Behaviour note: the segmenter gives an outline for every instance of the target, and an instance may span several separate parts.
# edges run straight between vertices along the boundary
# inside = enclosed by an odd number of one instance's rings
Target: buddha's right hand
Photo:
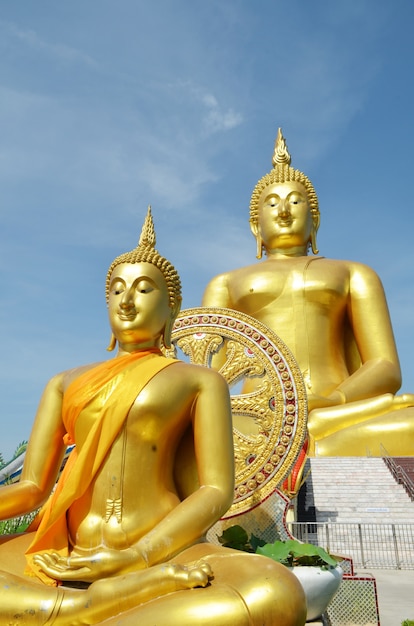
[[[93,582],[102,578],[132,571],[145,570],[148,566],[142,555],[135,548],[131,548],[124,550],[119,550],[104,548],[99,551],[85,555],[81,555],[72,553],[70,556],[63,556],[55,552],[39,554],[35,555],[33,560],[38,566],[51,577],[61,581],[74,581]]]

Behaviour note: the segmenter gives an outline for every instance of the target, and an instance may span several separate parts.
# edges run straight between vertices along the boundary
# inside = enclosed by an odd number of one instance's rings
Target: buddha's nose
[[[290,213],[289,203],[285,200],[281,199],[279,206],[278,215],[283,217],[289,215]]]
[[[120,304],[121,309],[126,309],[133,308],[134,306],[133,297],[132,299],[133,292],[132,288],[128,289],[125,289]]]

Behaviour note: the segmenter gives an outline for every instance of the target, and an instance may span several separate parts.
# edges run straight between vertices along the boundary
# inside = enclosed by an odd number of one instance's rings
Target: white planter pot
[[[302,585],[304,589],[307,601],[307,621],[313,620],[319,617],[323,614],[334,595],[338,589],[342,579],[342,570],[339,566],[325,569],[319,567],[307,566],[297,566],[289,568],[298,579]]]

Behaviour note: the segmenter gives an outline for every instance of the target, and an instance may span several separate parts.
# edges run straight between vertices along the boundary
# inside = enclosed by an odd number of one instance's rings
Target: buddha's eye
[[[295,205],[297,205],[303,202],[303,198],[299,195],[295,194],[288,198],[290,204]]]
[[[111,289],[111,293],[114,295],[120,295],[124,290],[124,286],[122,283],[116,282],[118,283],[113,284]]]
[[[143,293],[143,294],[152,292],[153,291],[153,287],[151,283],[147,281],[139,281],[136,288],[139,293]]]
[[[273,206],[271,207],[277,206],[278,202],[279,202],[279,198],[276,196],[270,196],[267,200],[266,204],[269,206]]]

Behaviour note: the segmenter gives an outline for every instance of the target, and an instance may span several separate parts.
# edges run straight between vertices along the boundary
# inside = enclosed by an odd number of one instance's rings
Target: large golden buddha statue
[[[265,557],[238,552],[204,542],[205,532],[224,514],[233,501],[234,473],[232,428],[228,386],[216,371],[165,357],[159,349],[170,346],[170,332],[181,303],[179,276],[171,264],[155,250],[155,236],[149,211],[138,247],[116,258],[107,275],[107,297],[112,335],[110,349],[119,348],[115,358],[60,373],[49,382],[42,397],[28,446],[20,482],[1,488],[0,519],[21,515],[45,504],[30,531],[18,536],[0,538],[0,623],[6,625],[55,625],[180,626],[200,624],[223,626],[265,625],[301,626],[306,616],[304,593],[296,578],[286,568]],[[76,443],[55,490],[50,497],[68,443]],[[189,435],[194,446],[180,445]]]
[[[309,410],[309,455],[314,456],[349,456],[381,455],[381,443],[391,455],[412,455],[414,434],[414,394],[395,395],[401,384],[400,367],[384,291],[378,276],[371,268],[356,262],[327,259],[318,254],[316,239],[320,218],[317,196],[309,177],[290,166],[291,158],[279,128],[273,159],[273,169],[257,183],[250,201],[250,226],[257,243],[257,258],[261,258],[264,249],[266,256],[264,261],[216,276],[208,285],[203,300],[204,306],[233,308],[254,317],[272,329],[290,348],[298,363],[307,387]]]

